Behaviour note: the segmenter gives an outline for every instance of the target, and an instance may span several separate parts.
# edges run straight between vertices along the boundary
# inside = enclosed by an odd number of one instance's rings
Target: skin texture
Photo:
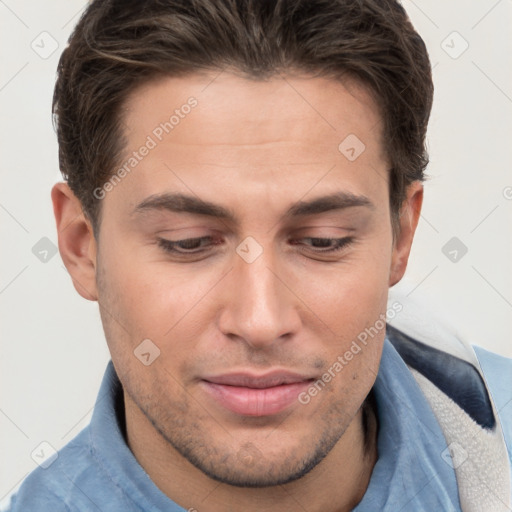
[[[276,368],[292,371],[318,380],[365,328],[372,326],[386,310],[388,289],[403,277],[421,207],[423,190],[420,182],[411,184],[400,215],[400,235],[394,240],[392,235],[386,162],[379,111],[371,96],[358,84],[324,78],[277,76],[268,81],[251,81],[228,72],[159,79],[132,92],[122,113],[127,136],[126,159],[145,142],[154,129],[192,96],[198,103],[102,200],[102,218],[98,241],[94,239],[90,223],[82,213],[79,202],[65,183],[55,184],[52,194],[61,254],[78,292],[85,298],[98,301],[107,342],[124,391],[128,442],[136,457],[160,489],[184,508],[195,507],[198,511],[271,510],[345,511],[355,506],[365,493],[377,455],[375,434],[371,439],[371,448],[365,456],[360,407],[376,379],[385,333],[384,328],[306,405],[296,402],[278,414],[253,418],[228,411],[203,391],[203,377],[237,371],[261,374]],[[194,214],[155,209],[134,213],[135,206],[150,196],[167,192],[191,195],[232,209],[236,222]],[[336,192],[367,197],[372,206],[356,206],[293,218],[282,216],[291,204]],[[158,239],[179,240],[211,236],[217,242],[198,247],[205,252],[186,257],[169,254],[158,243]],[[341,238],[349,236],[354,240],[337,253],[324,253],[308,238]],[[365,143],[365,151],[352,162],[337,147],[351,133]],[[143,339],[151,339],[161,354],[147,367],[133,353]],[[263,252],[249,264],[235,250],[250,235]]]

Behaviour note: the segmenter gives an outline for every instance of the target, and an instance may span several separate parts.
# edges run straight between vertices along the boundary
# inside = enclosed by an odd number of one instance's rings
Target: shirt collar
[[[94,456],[101,465],[114,485],[120,489],[127,498],[133,502],[142,510],[173,512],[182,512],[184,509],[176,504],[161,491],[153,482],[143,468],[138,462],[126,442],[124,431],[124,401],[122,387],[111,360],[109,361],[102,382],[90,424],[90,439]]]
[[[447,446],[444,436],[430,406],[410,371],[394,347],[386,337],[384,344],[378,375],[373,388],[377,405],[377,416],[379,425],[378,440],[378,460],[374,467],[368,488],[363,498],[353,512],[361,512],[370,510],[405,510],[424,510],[419,507],[422,502],[450,508],[425,508],[425,510],[459,510],[457,484],[454,471],[443,459],[441,455]]]

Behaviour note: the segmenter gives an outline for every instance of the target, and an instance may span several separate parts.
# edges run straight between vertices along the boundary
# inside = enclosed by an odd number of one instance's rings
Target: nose
[[[298,331],[300,324],[300,316],[297,307],[299,300],[290,287],[289,279],[276,260],[270,249],[265,249],[254,261],[250,262],[245,260],[237,254],[234,258],[234,266],[228,277],[224,296],[226,301],[220,319],[220,328],[225,335],[235,339],[241,339],[254,349],[265,349],[278,342],[282,342]]]

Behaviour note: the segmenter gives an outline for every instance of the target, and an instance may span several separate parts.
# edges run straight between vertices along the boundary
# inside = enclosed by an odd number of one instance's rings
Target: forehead
[[[378,107],[369,92],[357,82],[335,80],[330,78],[278,75],[266,80],[251,80],[226,72],[211,72],[178,77],[163,77],[140,86],[129,95],[122,111],[122,118],[127,144],[121,163],[134,162],[122,189],[139,198],[161,192],[163,188],[192,192],[206,199],[216,187],[236,187],[240,193],[252,196],[263,189],[267,195],[273,190],[294,195],[321,180],[325,191],[335,182],[339,184],[352,180],[351,193],[368,195],[368,188],[381,186],[387,167],[381,139],[382,124]],[[150,147],[135,163],[133,154],[144,146]],[[357,184],[367,183],[359,191]]]
[[[125,102],[122,117],[129,136],[152,133],[158,124],[169,120],[174,112],[180,116],[180,125],[193,123],[193,118],[200,117],[200,121],[193,126],[196,136],[200,136],[203,144],[220,144],[224,143],[253,145],[296,137],[310,140],[314,136],[326,139],[326,143],[342,138],[351,130],[362,135],[374,127],[380,128],[380,113],[371,93],[360,83],[348,78],[343,81],[322,77],[276,75],[266,80],[248,79],[225,71],[219,72],[210,71],[177,77],[163,77],[149,82],[133,90]],[[192,121],[184,122],[182,112],[192,97],[198,102],[193,109]],[[173,130],[172,139],[180,143],[180,130]],[[310,128],[303,127],[306,120]]]

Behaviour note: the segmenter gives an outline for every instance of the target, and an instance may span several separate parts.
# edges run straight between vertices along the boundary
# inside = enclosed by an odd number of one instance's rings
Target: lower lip
[[[266,416],[280,413],[286,409],[291,405],[298,402],[298,395],[310,385],[311,381],[305,381],[260,389],[217,384],[206,381],[202,381],[205,390],[219,403],[225,408],[237,414],[249,416]]]

